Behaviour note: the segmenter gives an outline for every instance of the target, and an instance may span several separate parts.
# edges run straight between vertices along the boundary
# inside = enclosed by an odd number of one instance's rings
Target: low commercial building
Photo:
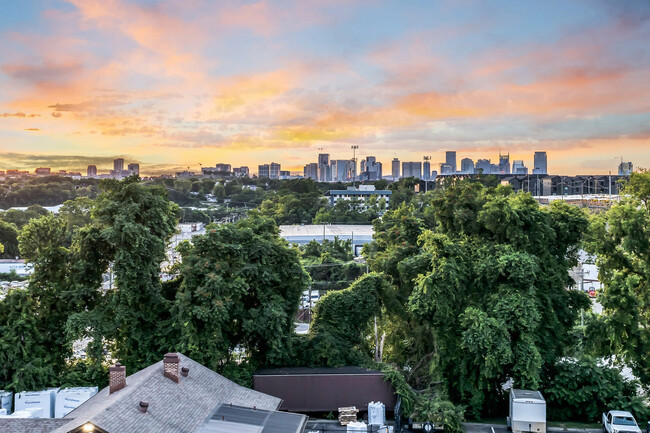
[[[324,240],[333,241],[334,239],[345,240],[351,240],[353,250],[357,256],[363,245],[372,242],[374,233],[373,225],[280,225],[280,236],[285,239],[290,243],[302,244],[306,244],[312,241],[323,242]]]
[[[339,200],[358,201],[362,210],[365,210],[370,204],[370,199],[375,198],[379,204],[379,200],[384,200],[384,210],[388,207],[392,193],[390,190],[376,190],[374,185],[361,185],[357,188],[353,187],[349,187],[345,190],[330,190],[325,194],[330,197],[330,203],[333,207]]]

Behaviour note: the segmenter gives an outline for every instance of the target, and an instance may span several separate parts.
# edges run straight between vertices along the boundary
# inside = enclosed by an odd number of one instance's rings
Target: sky
[[[316,161],[318,153],[329,153],[332,159],[352,159],[351,146],[358,145],[357,157],[376,156],[388,175],[390,160],[419,161],[429,155],[435,169],[447,150],[456,150],[459,157],[498,159],[499,151],[532,166],[534,151],[548,152],[549,172],[556,174],[602,174],[616,170],[621,157],[639,167],[650,168],[650,1],[646,0],[475,0],[308,0],[219,1],[207,0],[1,0],[0,5],[0,169],[48,167],[85,172],[88,163],[108,171],[115,156],[140,164],[142,174],[159,174],[189,168],[194,171],[221,162],[249,166],[254,173],[260,163],[281,162],[282,168],[301,173],[304,164]]]

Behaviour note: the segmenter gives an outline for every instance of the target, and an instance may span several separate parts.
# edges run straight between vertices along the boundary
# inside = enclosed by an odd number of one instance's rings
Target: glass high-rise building
[[[474,163],[472,159],[470,158],[463,158],[461,161],[461,173],[468,174],[474,174]]]
[[[395,180],[399,179],[400,175],[400,162],[398,158],[394,158],[391,163],[392,173],[391,173],[394,180]]]
[[[446,154],[446,164],[450,167],[451,173],[455,173],[457,170],[457,165],[456,163],[457,159],[456,155],[456,151],[447,151]]]
[[[547,167],[547,155],[545,151],[538,151],[534,153],[534,161],[533,174],[548,174]]]

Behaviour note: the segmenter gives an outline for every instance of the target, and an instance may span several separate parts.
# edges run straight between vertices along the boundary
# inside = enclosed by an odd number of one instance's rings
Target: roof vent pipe
[[[187,377],[190,369],[188,368],[190,367],[182,367],[181,370],[181,374],[183,377]]]
[[[139,406],[139,408],[140,412],[145,413],[147,413],[147,408],[148,410],[149,403],[145,401],[140,401]]]

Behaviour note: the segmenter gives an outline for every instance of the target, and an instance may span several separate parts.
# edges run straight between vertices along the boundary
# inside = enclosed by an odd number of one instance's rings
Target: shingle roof
[[[63,419],[52,419],[46,418],[40,419],[18,418],[2,418],[0,421],[0,432],[5,433],[47,433],[70,421]]]
[[[163,375],[163,362],[161,361],[127,377],[126,387],[109,395],[109,388],[105,388],[65,417],[69,422],[55,430],[51,433],[67,433],[89,421],[109,433],[156,432],[182,433],[193,432],[208,420],[218,406],[223,403],[269,410],[276,410],[281,403],[281,399],[240,386],[185,356],[180,353],[181,366],[190,368],[188,377],[181,377],[178,384]],[[140,401],[148,401],[149,405],[147,413],[141,413],[138,407]]]

